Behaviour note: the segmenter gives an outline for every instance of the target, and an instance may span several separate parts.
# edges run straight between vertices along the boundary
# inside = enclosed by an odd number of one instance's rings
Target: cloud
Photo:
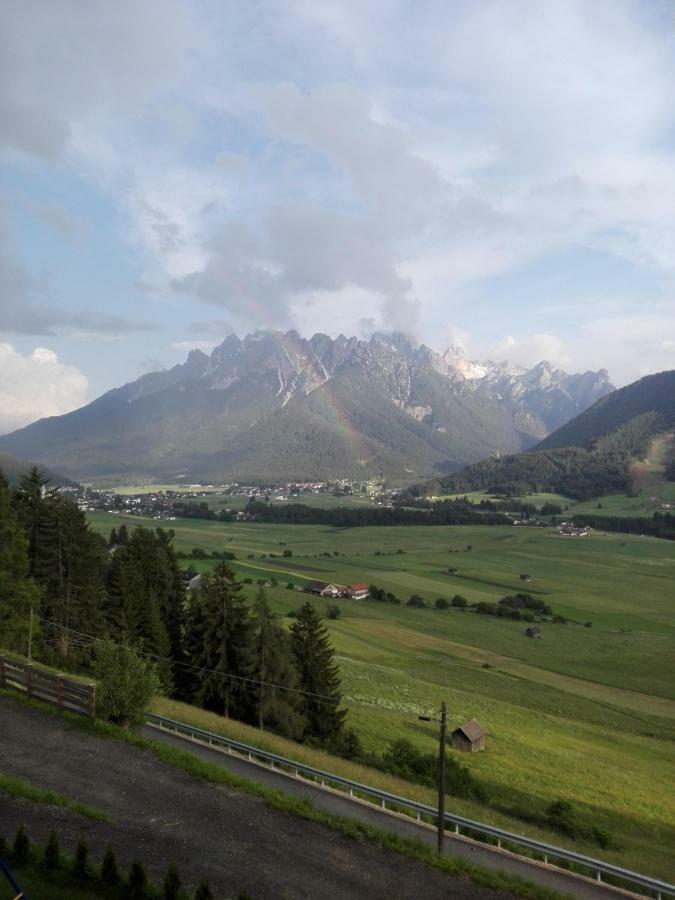
[[[184,341],[179,341],[171,342],[170,349],[188,352],[195,349],[208,353],[213,350],[215,346],[220,342],[217,341],[191,340]]]
[[[144,322],[133,322],[121,316],[86,310],[69,309],[44,302],[47,289],[44,277],[38,278],[28,271],[14,255],[12,251],[10,230],[0,208],[0,334],[53,335],[60,332],[113,335],[150,330],[152,326]]]
[[[81,220],[71,215],[64,207],[59,204],[52,203],[43,205],[36,208],[34,212],[37,218],[44,224],[54,232],[63,237],[70,238],[78,238],[83,236],[87,232],[86,224]]]
[[[7,152],[52,160],[58,159],[77,138],[80,129],[102,124],[106,118],[134,117],[160,91],[182,73],[187,59],[186,52],[195,38],[193,21],[186,4],[177,0],[147,0],[141,5],[129,0],[122,0],[114,4],[99,0],[73,6],[70,0],[52,0],[46,5],[37,0],[8,0],[0,10],[0,55],[4,74],[0,81],[0,118],[3,122],[0,144]]]
[[[317,296],[356,286],[384,299],[384,306],[389,320],[396,318],[401,328],[412,326],[410,282],[397,275],[394,255],[385,234],[372,222],[347,214],[307,206],[286,205],[272,208],[256,230],[237,223],[225,228],[208,246],[209,253],[205,267],[173,282],[176,289],[194,294],[204,301],[226,308],[232,315],[261,327],[292,325],[302,306]]]
[[[556,366],[569,369],[573,364],[573,357],[569,352],[560,338],[550,334],[535,333],[516,337],[508,335],[499,342],[486,350],[488,356],[497,361],[505,360],[525,366],[529,368],[542,361],[547,361]]]
[[[0,343],[0,369],[2,376],[0,383],[0,433],[6,433],[42,417],[61,415],[83,405],[87,400],[88,380],[76,367],[60,362],[56,353],[47,348],[39,347],[24,355],[19,352],[9,343]]]

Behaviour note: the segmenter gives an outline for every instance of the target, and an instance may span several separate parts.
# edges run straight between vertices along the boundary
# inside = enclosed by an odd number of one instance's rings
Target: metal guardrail
[[[287,770],[297,777],[301,776],[325,786],[336,787],[345,791],[349,796],[375,803],[381,808],[410,815],[420,822],[424,816],[436,821],[438,812],[434,807],[345,778],[191,725],[152,713],[146,717],[149,724],[195,741],[221,747],[253,761],[262,761],[274,769]],[[445,812],[444,822],[455,835],[462,835],[462,830],[470,833],[470,838],[485,842],[496,842],[497,847],[527,858],[540,858],[545,864],[556,865],[550,860],[563,860],[581,869],[583,874],[589,871],[598,883],[607,877],[623,882],[620,886],[633,890],[639,886],[641,893],[650,892],[659,900],[664,897],[675,897],[675,885],[563,848],[510,832],[491,825]],[[528,856],[523,849],[536,856]]]

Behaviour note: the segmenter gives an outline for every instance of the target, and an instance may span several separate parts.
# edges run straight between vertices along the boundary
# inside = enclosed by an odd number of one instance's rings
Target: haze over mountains
[[[504,363],[471,361],[457,347],[440,354],[399,334],[377,334],[368,340],[316,334],[308,340],[293,332],[262,331],[240,338],[230,334],[210,355],[194,349],[182,365],[143,376],[66,415],[41,420],[0,439],[0,447],[21,458],[30,458],[79,479],[109,476],[202,480],[267,480],[386,476],[405,481],[454,470],[495,453],[513,453],[529,448],[613,390],[606,370],[569,375],[543,361],[531,369]]]

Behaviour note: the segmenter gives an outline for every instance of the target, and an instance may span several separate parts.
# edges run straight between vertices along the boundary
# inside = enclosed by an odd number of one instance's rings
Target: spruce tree
[[[111,530],[108,542],[108,547],[111,549],[117,546],[119,541],[118,540],[117,530],[113,527]]]
[[[118,545],[127,545],[129,537],[127,526],[123,523],[118,530]]]
[[[73,873],[76,879],[80,881],[85,881],[88,877],[88,848],[86,843],[84,840],[80,840],[77,845],[72,868]]]
[[[254,677],[259,683],[255,686],[256,700],[256,723],[260,729],[267,727],[293,738],[302,736],[305,725],[302,710],[302,701],[298,691],[298,678],[287,632],[281,626],[269,607],[264,589],[260,586],[254,606],[253,617],[253,647],[255,664]]]
[[[110,886],[117,886],[120,881],[120,876],[114,852],[109,845],[102,861],[100,876],[103,883]]]
[[[20,865],[28,861],[30,854],[31,844],[26,832],[25,826],[21,824],[18,829],[13,844],[13,860]]]
[[[181,882],[176,864],[172,861],[168,867],[167,871],[164,878],[162,890],[162,900],[179,900],[181,893]]]
[[[135,860],[131,864],[128,879],[128,897],[132,900],[141,900],[146,896],[147,876],[141,861]]]
[[[45,847],[43,855],[43,862],[46,867],[52,869],[56,869],[59,867],[61,858],[58,840],[54,831],[52,830],[49,837],[48,842]]]
[[[33,617],[34,637],[36,643],[39,623],[40,603],[40,593],[33,579],[29,577],[28,542],[18,521],[12,502],[12,496],[7,482],[0,472],[0,646],[25,654],[27,650],[29,623],[32,608],[37,615]]]
[[[196,654],[191,661],[199,670],[198,702],[205,707],[227,716],[246,718],[250,713],[253,703],[250,678],[254,669],[251,620],[241,588],[231,568],[225,562],[219,562],[213,569],[200,593],[199,630],[191,641]]]
[[[338,740],[343,729],[346,712],[338,708],[342,697],[338,667],[334,661],[334,651],[325,627],[314,606],[307,601],[301,608],[291,630],[291,648],[299,678],[299,687],[306,693],[302,695],[302,709],[306,722],[305,735],[315,737],[324,742]]]

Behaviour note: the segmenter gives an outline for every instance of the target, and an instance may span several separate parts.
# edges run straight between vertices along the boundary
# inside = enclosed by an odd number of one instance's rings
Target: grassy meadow
[[[542,640],[525,638],[524,623],[458,610],[415,609],[381,602],[340,600],[341,618],[327,622],[339,658],[350,721],[367,749],[380,754],[394,738],[403,737],[432,752],[437,736],[433,725],[418,721],[418,715],[433,713],[445,699],[452,727],[475,716],[487,731],[486,752],[460,758],[490,789],[488,806],[452,799],[450,808],[523,831],[535,827],[523,822],[523,809],[539,816],[555,798],[574,800],[586,820],[611,834],[612,846],[606,850],[577,840],[583,851],[672,879],[675,870],[666,850],[675,840],[675,792],[673,788],[675,721],[675,615],[675,552],[671,542],[628,535],[595,533],[586,539],[561,537],[554,528],[484,527],[381,527],[345,529],[330,527],[178,520],[172,523],[177,551],[229,549],[237,555],[233,566],[242,578],[277,580],[267,591],[275,610],[285,618],[308,598],[285,587],[315,578],[342,583],[367,581],[407,599],[413,592],[430,601],[460,593],[473,603],[526,589],[571,621],[566,624],[542,623]],[[94,528],[104,533],[123,522],[154,527],[154,521],[96,512],[90,516]],[[537,829],[551,841],[562,842],[561,835]],[[193,564],[202,571],[215,564],[207,559]],[[280,558],[285,549],[292,549],[292,558]],[[526,572],[532,577],[526,585],[519,578]],[[327,602],[315,597],[318,608],[325,609]]]

